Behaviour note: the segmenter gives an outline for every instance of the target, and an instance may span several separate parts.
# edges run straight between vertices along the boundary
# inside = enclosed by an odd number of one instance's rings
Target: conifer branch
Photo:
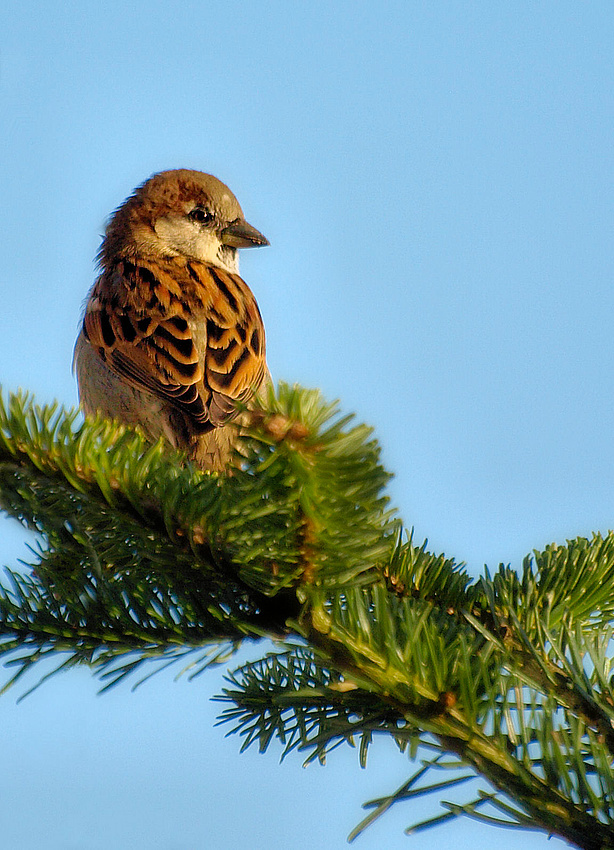
[[[354,835],[395,803],[425,794],[439,794],[463,784],[458,774],[442,781],[426,781],[431,773],[464,765],[489,783],[473,800],[445,802],[446,814],[417,823],[416,830],[463,814],[487,822],[542,829],[588,849],[614,847],[614,695],[612,687],[614,535],[575,540],[527,558],[519,574],[507,567],[472,581],[464,566],[415,544],[403,531],[382,490],[388,479],[370,430],[341,416],[316,393],[283,385],[255,413],[233,475],[206,474],[190,467],[182,457],[113,422],[84,422],[55,406],[39,409],[28,397],[13,397],[0,410],[0,508],[36,532],[40,540],[30,572],[8,571],[0,590],[0,654],[16,671],[9,684],[55,653],[62,668],[87,663],[108,687],[141,669],[144,675],[183,659],[193,674],[228,657],[243,639],[270,635],[284,641],[274,654],[230,674],[222,720],[232,722],[247,746],[257,743],[263,751],[277,737],[287,753],[301,748],[322,762],[333,747],[358,740],[363,765],[373,738],[385,734],[413,756],[434,753],[401,789],[378,802]]]

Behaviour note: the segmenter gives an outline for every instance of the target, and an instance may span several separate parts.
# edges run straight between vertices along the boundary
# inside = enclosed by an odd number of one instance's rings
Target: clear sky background
[[[271,248],[243,253],[242,273],[258,297],[267,328],[270,367],[274,377],[318,387],[375,427],[386,465],[395,473],[390,495],[418,539],[466,563],[474,575],[503,561],[518,566],[530,550],[614,525],[614,296],[613,277],[614,3],[608,2],[414,2],[295,2],[288,0],[225,2],[36,2],[21,0],[0,11],[0,380],[6,389],[28,388],[42,401],[77,402],[70,362],[83,300],[95,276],[94,261],[106,217],[138,183],[157,170],[184,167],[213,172],[236,192],[248,219],[270,238]],[[240,741],[212,725],[219,708],[209,699],[223,687],[222,668],[189,683],[164,673],[133,694],[127,684],[101,697],[87,670],[59,676],[17,706],[18,690],[0,698],[0,831],[3,845],[18,850],[338,849],[361,816],[360,803],[397,787],[414,769],[406,758],[384,743],[375,746],[366,772],[350,748],[333,753],[327,766],[303,769],[298,754],[279,765],[280,748],[238,755]],[[402,829],[433,809],[425,802],[393,810],[356,842],[359,850],[454,847],[546,848],[546,838],[460,822],[410,839]],[[27,552],[17,524],[1,521],[0,562],[15,565]]]

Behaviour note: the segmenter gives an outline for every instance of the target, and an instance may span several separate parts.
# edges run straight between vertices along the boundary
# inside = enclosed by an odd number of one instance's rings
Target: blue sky
[[[257,296],[267,326],[269,362],[274,377],[318,387],[375,427],[386,465],[396,474],[389,492],[408,526],[433,549],[467,562],[473,574],[502,562],[518,565],[530,550],[614,525],[613,215],[614,7],[608,2],[316,2],[83,2],[23,2],[0,11],[0,292],[0,380],[6,389],[27,388],[44,401],[77,402],[70,364],[83,299],[94,277],[94,261],[105,219],[135,185],[157,170],[188,166],[213,173],[233,188],[248,219],[268,236],[272,247],[243,254],[242,273]],[[413,767],[386,744],[374,747],[370,767],[362,772],[352,750],[334,752],[327,767],[302,768],[299,756],[278,765],[279,752],[238,754],[239,740],[212,726],[223,670],[189,683],[164,674],[133,694],[126,685],[102,697],[86,670],[58,677],[17,706],[15,691],[0,699],[3,759],[0,794],[3,839],[17,850],[193,850],[232,847],[268,850],[343,847],[365,800],[398,787]],[[391,813],[358,840],[357,848],[431,848],[452,840],[456,847],[543,848],[547,838],[460,823],[410,840],[401,831],[423,812],[409,805]],[[3,520],[1,561],[10,564],[27,555],[19,527]]]

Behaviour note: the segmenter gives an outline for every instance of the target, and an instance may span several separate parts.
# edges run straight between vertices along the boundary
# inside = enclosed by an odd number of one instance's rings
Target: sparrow
[[[181,169],[159,172],[140,185],[110,217],[97,259],[100,273],[88,295],[82,325],[75,347],[74,362],[81,406],[86,414],[98,413],[130,425],[138,425],[153,442],[161,436],[205,470],[222,471],[230,465],[237,437],[238,407],[244,408],[271,379],[266,365],[264,324],[254,295],[238,273],[238,249],[270,244],[266,238],[246,221],[238,201],[226,185],[213,176],[197,171]]]

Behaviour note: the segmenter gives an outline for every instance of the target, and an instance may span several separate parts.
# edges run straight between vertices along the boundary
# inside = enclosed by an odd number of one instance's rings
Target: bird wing
[[[131,383],[162,397],[186,414],[198,430],[205,431],[225,423],[236,413],[236,402],[247,400],[267,376],[264,327],[254,296],[246,283],[237,275],[203,263],[178,258],[163,263],[122,261],[101,276],[95,285],[86,309],[83,326],[85,337],[112,370]]]

